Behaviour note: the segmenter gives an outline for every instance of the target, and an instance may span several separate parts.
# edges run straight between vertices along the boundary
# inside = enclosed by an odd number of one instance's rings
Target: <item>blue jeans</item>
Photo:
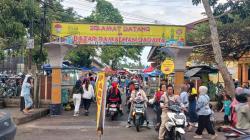
[[[33,103],[32,98],[31,100],[30,94],[24,94],[24,96],[25,108],[29,108],[32,107]]]
[[[190,122],[192,122],[193,123],[198,121],[198,117],[196,111],[196,100],[192,101],[189,101],[189,113],[188,111]]]

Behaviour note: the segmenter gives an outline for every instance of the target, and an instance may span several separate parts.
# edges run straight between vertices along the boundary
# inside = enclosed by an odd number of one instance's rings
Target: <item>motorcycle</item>
[[[230,126],[225,126],[227,127],[220,127],[218,128],[218,132],[225,132],[224,136],[225,136],[227,140],[232,140],[230,139],[235,140],[246,140],[250,139],[250,134],[249,132],[245,132],[242,130],[234,128]]]
[[[167,140],[183,140],[185,139],[184,134],[185,136],[185,132],[184,128],[187,127],[188,124],[187,123],[185,114],[182,112],[181,111],[181,107],[178,105],[172,105],[168,107],[169,112],[167,112],[168,117],[169,119],[167,123],[165,125],[166,129],[165,138]]]
[[[108,117],[109,115],[112,121],[116,118],[116,117],[118,114],[118,103],[116,102],[111,102],[108,106]]]
[[[144,124],[145,118],[144,111],[145,113],[145,108],[144,101],[140,98],[136,98],[134,102],[133,112],[132,116],[133,118],[133,122],[136,128],[137,132],[141,131],[140,130],[140,127]]]

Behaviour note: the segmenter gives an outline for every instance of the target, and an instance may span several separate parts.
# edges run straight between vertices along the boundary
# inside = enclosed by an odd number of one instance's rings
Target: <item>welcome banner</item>
[[[70,44],[91,45],[98,45],[102,46],[105,45],[120,45],[149,46],[158,46],[177,47],[181,47],[185,45],[186,41],[186,26],[164,25],[151,25],[129,24],[84,24],[62,23],[52,23],[52,38],[51,36],[52,41],[62,42]]]

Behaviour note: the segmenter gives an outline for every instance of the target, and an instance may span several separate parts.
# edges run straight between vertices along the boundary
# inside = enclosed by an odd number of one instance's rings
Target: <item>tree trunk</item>
[[[229,72],[225,64],[224,63],[221,51],[221,48],[219,42],[218,32],[216,22],[214,17],[210,6],[208,0],[202,0],[203,4],[204,7],[207,15],[209,19],[209,24],[211,32],[211,38],[214,55],[216,64],[221,74],[225,84],[225,89],[228,94],[232,96],[234,96],[235,90],[234,84]]]

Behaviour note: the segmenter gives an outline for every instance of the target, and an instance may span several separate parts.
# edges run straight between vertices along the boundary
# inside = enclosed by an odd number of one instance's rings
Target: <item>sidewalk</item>
[[[17,126],[18,125],[23,124],[31,121],[34,120],[38,119],[45,116],[49,113],[49,109],[48,108],[44,108],[34,109],[34,111],[28,115],[24,115],[19,109],[20,108],[5,108],[0,110],[3,111],[10,113],[13,119],[13,120]]]

